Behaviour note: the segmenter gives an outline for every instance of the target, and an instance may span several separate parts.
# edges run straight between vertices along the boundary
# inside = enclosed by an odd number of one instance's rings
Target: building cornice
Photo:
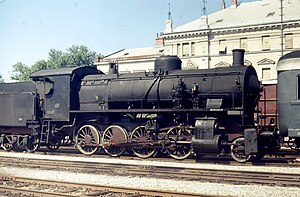
[[[264,31],[269,30],[280,30],[281,28],[281,22],[274,22],[272,23],[265,23],[253,25],[241,25],[228,27],[224,28],[225,27],[210,28],[194,30],[191,31],[177,32],[167,34],[163,34],[159,37],[161,37],[164,39],[180,39],[185,38],[202,37],[207,36],[210,34],[219,35],[228,34],[232,34],[248,32]],[[284,29],[291,28],[300,27],[300,23],[299,19],[295,20],[286,21],[282,24]]]

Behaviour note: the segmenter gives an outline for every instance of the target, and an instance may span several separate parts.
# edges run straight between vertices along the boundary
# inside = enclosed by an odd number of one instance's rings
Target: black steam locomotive
[[[240,162],[245,162],[252,156],[261,157],[268,151],[273,151],[278,144],[276,131],[260,130],[255,122],[256,105],[260,96],[261,88],[255,69],[251,66],[244,66],[244,51],[238,49],[233,51],[233,63],[232,67],[226,67],[202,70],[181,70],[181,60],[173,56],[160,57],[156,59],[154,72],[123,74],[118,73],[116,64],[111,64],[109,74],[105,74],[91,66],[77,67],[70,67],[61,69],[37,71],[30,76],[34,82],[4,84],[0,84],[0,145],[6,150],[10,150],[16,146],[24,147],[29,151],[35,151],[41,144],[51,149],[56,149],[64,145],[74,144],[83,154],[91,155],[101,148],[108,154],[112,156],[119,156],[126,150],[130,150],[139,157],[144,158],[150,157],[162,150],[177,159],[185,159],[193,153],[198,155],[211,154],[226,155],[231,154],[234,159]]]

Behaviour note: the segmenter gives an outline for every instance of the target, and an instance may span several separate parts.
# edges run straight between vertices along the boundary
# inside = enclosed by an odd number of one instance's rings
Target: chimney
[[[236,8],[238,4],[237,0],[231,0],[231,7]]]
[[[232,66],[244,66],[244,58],[245,50],[243,49],[234,49],[232,50],[233,56],[233,62]]]

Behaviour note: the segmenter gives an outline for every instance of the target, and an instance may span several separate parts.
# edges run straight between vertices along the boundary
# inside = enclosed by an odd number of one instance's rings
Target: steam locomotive
[[[29,151],[34,151],[41,145],[53,150],[65,145],[75,145],[80,152],[86,155],[92,155],[100,148],[111,156],[119,156],[129,150],[139,157],[146,158],[153,156],[159,151],[163,151],[176,159],[184,159],[193,154],[200,156],[205,154],[230,155],[238,162],[247,162],[251,157],[262,158],[264,154],[278,151],[282,137],[288,136],[295,141],[296,147],[300,146],[299,140],[300,134],[299,126],[284,115],[278,118],[283,121],[279,131],[276,126],[264,125],[257,125],[257,105],[262,89],[255,70],[252,66],[244,66],[244,50],[236,49],[233,53],[233,63],[231,67],[227,67],[199,70],[181,70],[181,60],[173,55],[156,58],[154,72],[148,72],[120,74],[115,63],[111,63],[109,74],[105,74],[92,66],[72,67],[49,70],[41,70],[31,74],[32,82],[10,83],[0,84],[0,144],[3,149],[10,150],[17,146],[25,148]],[[289,55],[282,57],[279,62],[279,113],[285,114],[289,113],[285,96],[286,92],[280,93],[281,90],[288,91],[286,87],[289,75],[291,71],[298,80],[294,85],[298,88],[299,80],[298,71],[291,67],[299,59],[300,54],[296,53],[293,57]],[[296,100],[291,106],[298,105]]]

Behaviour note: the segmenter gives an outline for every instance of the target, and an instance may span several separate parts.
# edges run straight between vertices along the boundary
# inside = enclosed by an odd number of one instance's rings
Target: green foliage
[[[96,53],[91,51],[85,46],[79,46],[73,45],[71,48],[67,49],[67,59],[69,64],[80,66],[81,65],[91,65],[95,59],[97,54]]]
[[[31,73],[31,68],[24,64],[20,62],[17,63],[12,66],[13,67],[13,71],[11,72],[15,73],[11,76],[11,79],[19,81],[29,81],[29,77]]]
[[[43,60],[41,60],[37,61],[34,65],[31,66],[31,72],[34,72],[40,70],[49,69],[49,67],[47,61]]]
[[[47,62],[48,64],[48,69],[61,68],[63,68],[68,67],[66,66],[71,63],[68,62],[67,54],[62,52],[62,51],[54,49],[50,49],[50,52],[48,53],[49,57]]]
[[[96,59],[97,55],[97,53],[90,50],[85,46],[79,45],[81,46],[75,45],[73,45],[73,46],[67,49],[66,52],[54,49],[50,49],[50,50],[48,54],[49,55],[48,60],[40,60],[30,67],[20,62],[19,62],[12,66],[13,68],[11,79],[19,81],[29,81],[30,79],[30,73],[40,70],[48,69],[63,68],[70,66],[68,65],[85,66],[92,65],[95,59]],[[101,57],[101,54],[98,55],[99,56]]]

